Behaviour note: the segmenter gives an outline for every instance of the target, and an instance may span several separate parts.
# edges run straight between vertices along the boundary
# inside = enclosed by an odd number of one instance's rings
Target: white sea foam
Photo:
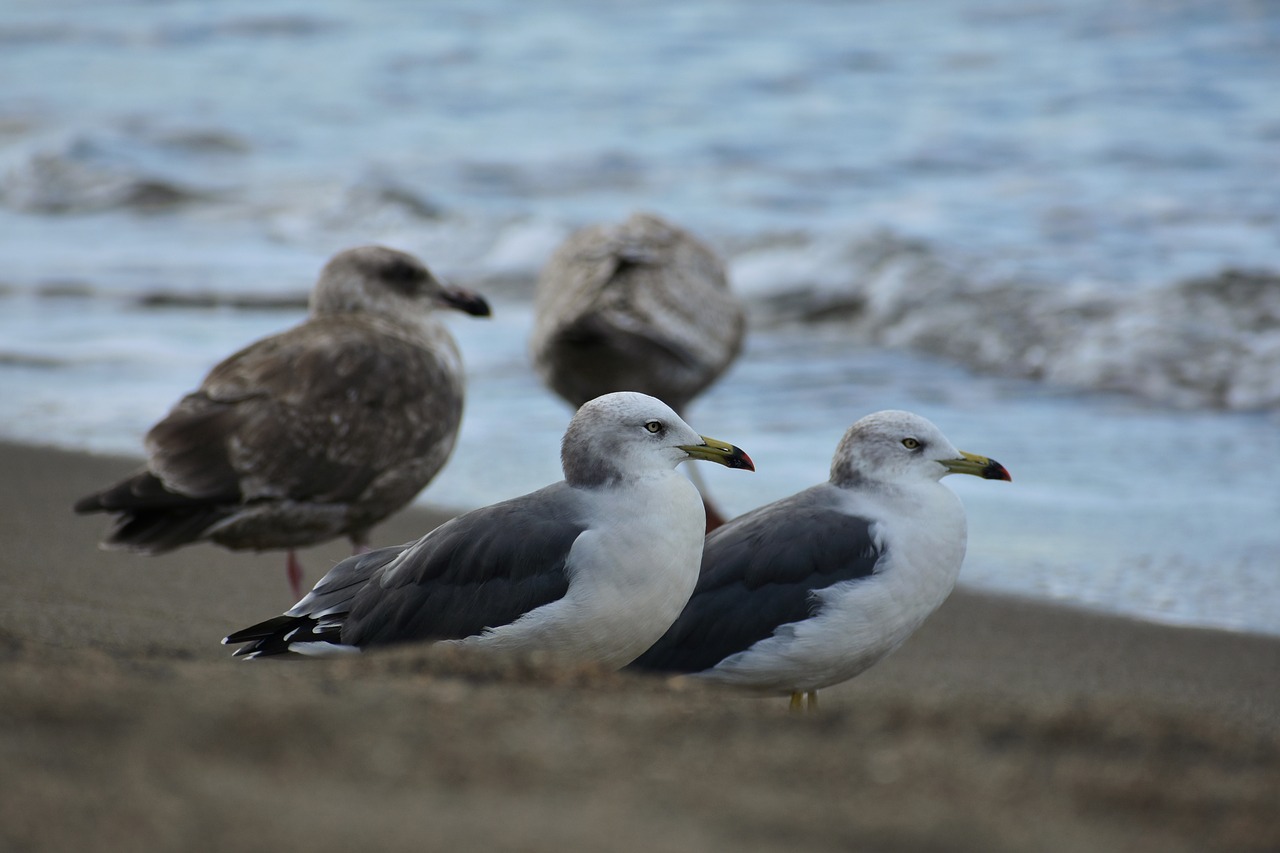
[[[1062,287],[1039,281],[988,281],[946,263],[922,243],[878,235],[833,252],[830,246],[818,247],[806,261],[797,246],[748,255],[744,263],[747,292],[766,302],[767,317],[840,322],[859,342],[920,350],[951,359],[981,371],[1039,379],[1082,389],[1125,392],[1172,406],[1254,410],[1280,407],[1280,274],[1228,270],[1216,275],[1136,290],[1114,289],[1101,285]]]

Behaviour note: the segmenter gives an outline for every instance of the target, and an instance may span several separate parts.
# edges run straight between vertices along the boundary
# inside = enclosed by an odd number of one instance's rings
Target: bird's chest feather
[[[966,521],[962,505],[951,490],[930,482],[929,487],[882,496],[880,505],[862,507],[868,517],[877,519],[875,529],[884,551],[881,565],[877,567],[875,586],[879,588],[886,603],[906,622],[913,623],[923,616],[914,611],[922,608],[927,616],[948,594],[953,586],[966,549]]]
[[[614,613],[608,630],[615,635],[632,635],[638,645],[655,641],[682,611],[696,583],[701,556],[705,519],[702,502],[695,488],[684,477],[678,475],[642,485],[623,502],[602,501],[601,507],[617,520],[586,533],[575,543],[571,561],[571,600],[585,611]]]
[[[889,513],[882,507],[861,507],[866,516],[878,519],[873,529],[884,551],[872,577],[838,584],[817,594],[822,604],[815,618],[788,633],[783,643],[790,666],[812,686],[837,683],[863,671],[899,645],[947,598],[954,586],[965,551],[965,521],[962,507],[950,491],[942,488],[904,500],[900,498]]]
[[[590,577],[584,572],[574,578],[575,583],[589,584],[598,579],[622,594],[641,595],[656,587],[696,578],[701,555],[705,518],[701,500],[695,488],[683,476],[674,475],[643,482],[621,500],[603,499],[601,507],[613,521],[584,535],[574,548],[588,558],[582,562],[599,567]]]

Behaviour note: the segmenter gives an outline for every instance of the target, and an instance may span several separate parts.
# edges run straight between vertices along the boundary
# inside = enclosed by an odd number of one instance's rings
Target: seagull
[[[954,587],[966,549],[966,521],[962,503],[939,479],[953,472],[1009,482],[1008,470],[992,459],[957,450],[932,422],[906,411],[880,411],[852,424],[837,447],[828,481],[738,517],[707,536],[699,580],[688,605],[666,634],[632,664],[632,669],[676,673],[765,693],[790,694],[792,709],[817,707],[817,690],[848,680],[874,665],[902,643],[942,604]]]
[[[529,343],[534,367],[547,385],[573,407],[611,391],[632,390],[657,396],[683,416],[690,402],[720,377],[742,350],[746,312],[729,287],[724,266],[715,253],[689,233],[649,213],[636,213],[619,225],[598,225],[575,232],[558,248],[540,275],[535,295],[535,326]],[[707,504],[709,528],[724,522],[719,512]]]
[[[463,374],[459,349],[433,309],[450,307],[474,316],[489,316],[490,308],[481,296],[443,284],[414,256],[382,246],[364,246],[339,253],[325,265],[311,295],[308,319],[296,327],[251,344],[213,367],[196,391],[182,398],[145,436],[146,465],[132,476],[75,503],[77,513],[107,512],[116,517],[101,546],[157,555],[202,540],[236,550],[287,549],[287,576],[296,598],[301,595],[302,569],[293,550],[346,535],[357,552],[366,549],[370,529],[413,499],[443,467],[453,448],[463,409]]]
[[[491,650],[544,650],[572,660],[620,668],[648,648],[681,612],[697,580],[705,523],[698,491],[675,467],[689,458],[754,471],[750,458],[738,447],[697,434],[667,405],[648,395],[620,391],[585,403],[572,418],[562,442],[561,457],[565,479],[535,492],[460,515],[414,542],[354,556],[342,561],[287,613],[229,635],[222,642],[245,645],[235,655],[330,654],[410,641],[442,641]]]

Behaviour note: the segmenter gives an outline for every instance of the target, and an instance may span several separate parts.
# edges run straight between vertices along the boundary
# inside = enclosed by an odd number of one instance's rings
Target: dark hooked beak
[[[961,457],[956,459],[942,460],[941,464],[952,473],[968,474],[991,480],[1013,481],[1010,474],[1001,464],[987,457],[961,451]]]
[[[490,306],[483,296],[462,288],[444,286],[440,293],[440,300],[445,306],[462,311],[470,315],[486,317],[491,316]]]
[[[699,445],[682,445],[678,448],[683,450],[693,458],[714,462],[733,468],[755,471],[755,466],[751,459],[742,449],[722,441],[704,436],[699,436],[704,443]]]

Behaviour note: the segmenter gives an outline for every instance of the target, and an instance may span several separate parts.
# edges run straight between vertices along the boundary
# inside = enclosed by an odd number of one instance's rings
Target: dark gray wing
[[[823,484],[741,516],[713,532],[706,539],[699,582],[680,617],[650,649],[630,664],[631,668],[675,672],[700,672],[772,635],[779,626],[810,618],[819,604],[812,592],[843,582],[871,576],[884,551],[872,535],[872,521],[836,510],[828,498],[831,487]]]
[[[341,644],[341,627],[356,595],[378,572],[382,571],[416,543],[382,548],[345,559],[336,566],[296,605],[284,614],[230,634],[223,640],[224,644],[250,644],[236,651],[235,656],[255,657],[290,654],[297,643]]]
[[[420,640],[462,638],[511,623],[525,613],[563,598],[570,587],[566,564],[572,544],[587,527],[577,509],[579,500],[565,484],[561,483],[521,497],[467,513],[439,527],[415,544],[396,564],[357,593],[341,634],[343,643],[365,646]]]

